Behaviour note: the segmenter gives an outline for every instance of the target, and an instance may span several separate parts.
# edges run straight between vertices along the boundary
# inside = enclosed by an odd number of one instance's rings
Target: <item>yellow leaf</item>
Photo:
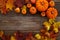
[[[55,23],[55,19],[49,19],[49,23],[51,24]]]
[[[54,28],[55,33],[57,33],[58,32],[58,28]]]
[[[11,36],[11,40],[16,40],[14,36]]]
[[[12,9],[14,6],[13,2],[14,4],[14,0],[8,0],[6,4],[6,9],[12,10]]]
[[[35,36],[38,40],[41,39],[41,35],[40,34],[36,34]]]
[[[43,26],[44,24],[48,31],[50,28],[51,24],[49,22],[45,22],[44,21]]]
[[[60,22],[56,22],[52,25],[57,28],[60,26]]]

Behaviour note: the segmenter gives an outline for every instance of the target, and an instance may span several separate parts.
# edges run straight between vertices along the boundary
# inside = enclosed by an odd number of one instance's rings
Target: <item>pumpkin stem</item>
[[[55,13],[53,12],[52,10],[51,14]]]
[[[41,2],[41,5],[44,5],[44,2]]]

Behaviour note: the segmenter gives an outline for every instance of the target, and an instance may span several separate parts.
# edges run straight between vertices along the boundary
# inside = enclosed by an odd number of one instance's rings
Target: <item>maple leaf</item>
[[[14,0],[8,0],[6,4],[6,9],[12,10],[12,9],[14,6]]]

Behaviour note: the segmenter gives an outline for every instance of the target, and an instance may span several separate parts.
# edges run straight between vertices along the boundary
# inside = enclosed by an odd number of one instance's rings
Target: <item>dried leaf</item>
[[[14,6],[14,0],[8,0],[6,4],[6,9],[9,10],[7,9],[11,10],[12,10],[12,9]]]
[[[4,7],[1,9],[1,13],[6,14],[7,10],[6,11],[6,7]]]
[[[0,0],[0,8],[4,7],[6,4],[4,0]]]
[[[6,7],[6,0],[0,0],[0,9],[1,13],[2,13],[6,14],[6,10],[7,12],[5,5]]]

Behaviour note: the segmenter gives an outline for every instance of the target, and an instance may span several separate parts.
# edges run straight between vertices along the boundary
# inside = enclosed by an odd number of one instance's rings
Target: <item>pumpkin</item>
[[[41,16],[44,17],[46,15],[45,12],[41,12]]]
[[[37,10],[41,12],[42,11],[46,11],[48,7],[48,1],[46,0],[37,0],[36,2],[36,6]]]
[[[35,7],[31,7],[30,10],[31,15],[32,14],[36,14],[37,11]]]
[[[33,7],[32,6],[31,3],[28,3],[27,6],[29,8]]]
[[[56,9],[52,7],[48,8],[48,9],[46,13],[48,18],[53,19],[57,17],[58,13],[57,9]]]
[[[54,1],[50,1],[49,4],[49,6],[54,7],[55,6],[55,2]]]
[[[22,9],[22,14],[26,14],[27,10],[26,12],[26,9]]]
[[[19,13],[20,12],[20,8],[18,6],[15,10],[15,12]]]
[[[30,0],[32,4],[35,4],[36,2],[36,0]]]

